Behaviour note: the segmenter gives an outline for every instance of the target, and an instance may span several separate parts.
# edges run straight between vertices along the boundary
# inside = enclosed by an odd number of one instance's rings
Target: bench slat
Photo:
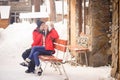
[[[40,58],[40,59],[44,61],[48,61],[55,62],[62,62],[63,60],[58,58],[54,56],[42,55],[38,57]]]
[[[67,45],[67,40],[57,39],[56,38],[55,43],[63,45]]]
[[[55,44],[54,47],[56,49],[61,51],[66,52],[66,46],[62,46],[62,45]]]

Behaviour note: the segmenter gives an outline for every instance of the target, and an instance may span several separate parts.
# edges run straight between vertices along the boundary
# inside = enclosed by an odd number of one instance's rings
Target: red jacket
[[[59,37],[59,36],[56,30],[53,28],[47,35],[45,39],[45,49],[48,50],[54,50],[54,46],[53,43],[54,39],[58,39]],[[33,33],[33,40],[32,47],[35,46],[42,46],[43,38],[44,35],[36,30],[34,30]]]
[[[31,46],[33,47],[34,46],[42,46],[42,40],[43,34],[37,31],[39,30],[35,29],[33,32],[33,42]]]
[[[59,36],[56,30],[53,28],[47,35],[45,41],[45,46],[46,50],[54,50],[54,45],[53,44],[54,40],[59,38]]]

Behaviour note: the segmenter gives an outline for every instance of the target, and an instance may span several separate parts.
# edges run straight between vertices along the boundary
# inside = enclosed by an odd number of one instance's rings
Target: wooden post
[[[70,41],[71,39],[70,43],[71,41],[70,45],[76,45],[76,0],[70,0],[70,17],[71,15],[70,20],[71,20],[70,23]],[[74,55],[75,55],[75,53],[71,54]]]
[[[77,42],[78,37],[80,33],[82,30],[82,0],[68,0],[69,4],[69,13],[68,17],[69,23],[69,33],[70,37],[69,35],[70,45],[78,45]],[[72,51],[72,55],[75,55],[74,51],[73,53]]]
[[[64,0],[62,0],[62,22],[64,25]]]
[[[113,0],[113,4],[112,2],[113,6],[113,10],[111,11],[113,11],[112,20],[113,21],[112,24],[113,22],[112,27],[113,25],[112,30],[112,45],[111,43],[112,48],[111,46],[112,52],[112,63],[111,67],[112,65],[111,76],[117,79],[118,80],[120,80],[120,31],[118,30],[120,30],[119,26],[120,22],[120,10],[119,12],[120,8],[120,1],[118,0]]]
[[[120,80],[120,0],[118,0],[118,44],[119,42],[118,49],[118,57],[119,55],[118,60],[118,64],[117,67],[118,65],[118,70],[117,79]]]

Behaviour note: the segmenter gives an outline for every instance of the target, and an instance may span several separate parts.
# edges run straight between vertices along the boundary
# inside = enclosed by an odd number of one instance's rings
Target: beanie
[[[45,23],[43,21],[37,20],[36,25],[37,23],[37,27],[40,27],[42,23]]]

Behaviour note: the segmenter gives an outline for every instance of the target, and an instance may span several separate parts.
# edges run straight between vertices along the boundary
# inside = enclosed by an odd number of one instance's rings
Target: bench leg
[[[88,65],[87,53],[85,51],[85,55],[86,65],[87,67]]]
[[[52,62],[54,69],[55,67],[55,70],[59,72],[60,76],[62,73],[60,69],[58,64],[53,62],[53,64]]]
[[[42,74],[43,75],[47,66],[48,63],[46,62],[44,62],[45,64]],[[41,76],[41,78],[42,78],[42,77]]]
[[[54,64],[58,70],[61,76],[62,74],[62,72],[59,66],[60,66],[61,65],[64,73],[66,78],[65,79],[65,80],[69,80],[69,79],[66,72],[64,67],[62,63],[56,63]],[[60,65],[59,65],[59,64],[60,64]]]
[[[65,80],[69,80],[68,76],[63,65],[64,64],[61,64],[65,75],[66,76]]]
[[[58,70],[60,75],[62,75],[62,72],[61,71],[58,63],[54,63],[54,67],[55,65],[57,69]]]
[[[45,66],[43,70],[45,71],[46,68],[48,63],[46,61]]]

